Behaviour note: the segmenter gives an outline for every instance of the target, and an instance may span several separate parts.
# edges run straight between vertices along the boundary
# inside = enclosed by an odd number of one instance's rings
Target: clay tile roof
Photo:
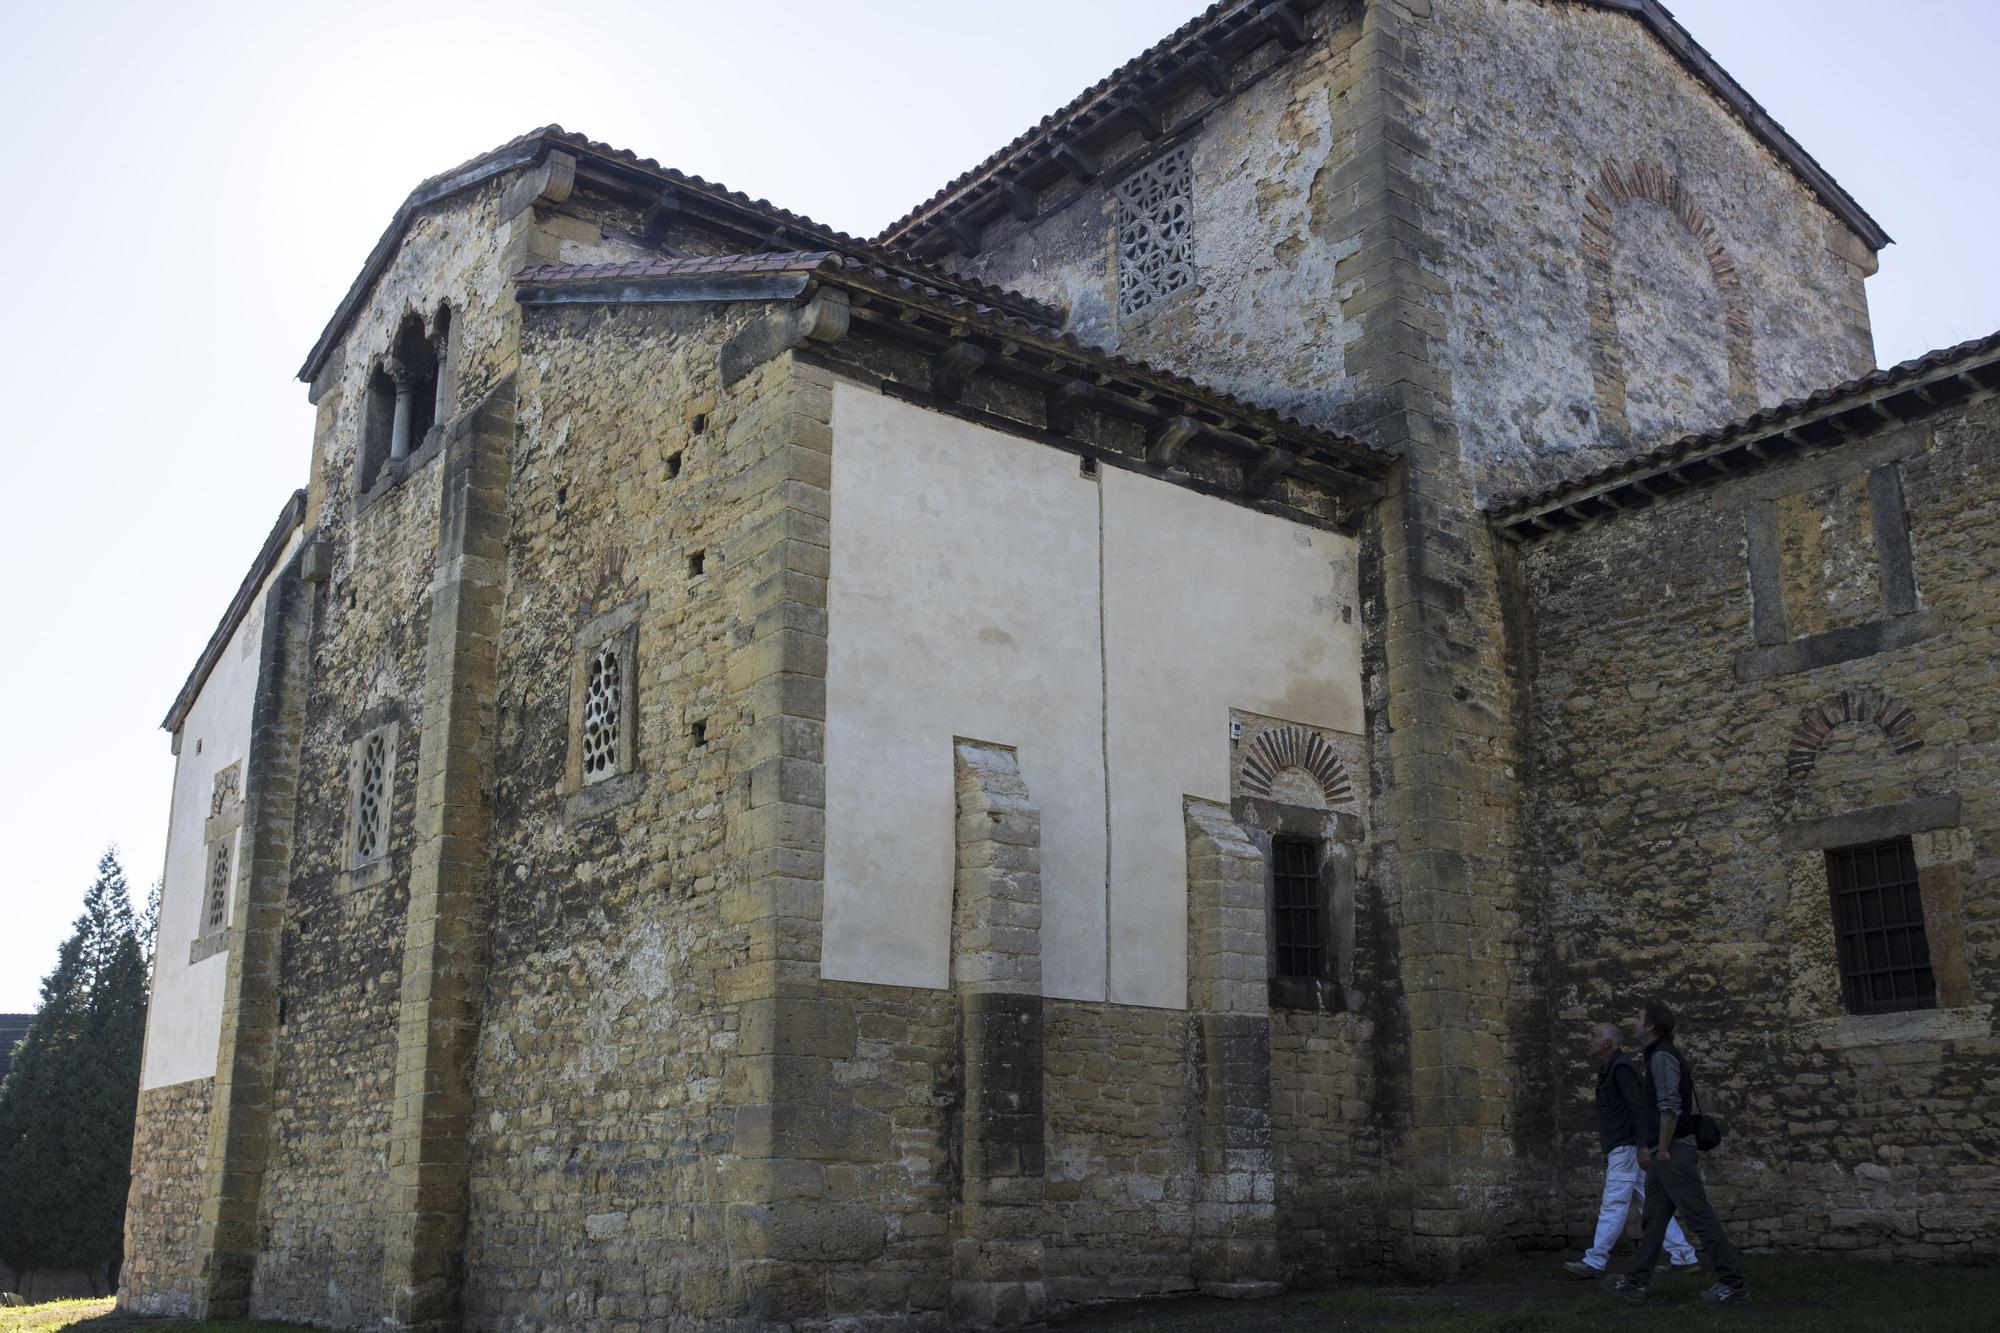
[[[1080,132],[1126,96],[1163,77],[1171,79],[1190,61],[1215,48],[1273,6],[1272,0],[1221,0],[1121,66],[948,184],[881,232],[878,241],[910,245],[920,234],[977,202],[977,188],[1002,170],[1022,161],[1064,135]],[[1874,250],[1886,246],[1892,239],[1862,206],[1685,30],[1659,0],[1568,0],[1628,14],[1638,21],[1692,74],[1706,84],[1771,151]],[[1296,0],[1299,8],[1316,8],[1322,0]]]
[[[536,284],[705,275],[751,271],[813,272],[824,280],[947,311],[955,321],[1019,341],[1034,340],[1081,363],[1124,376],[1143,379],[1181,396],[1204,401],[1220,410],[1326,447],[1357,461],[1387,469],[1396,456],[1349,435],[1331,431],[1152,364],[1121,356],[1080,340],[1056,323],[1025,319],[1006,308],[970,299],[960,291],[927,283],[894,266],[847,254],[821,252],[761,255],[709,256],[644,264],[542,265],[520,271],[515,281]]]
[[[523,269],[514,276],[519,283],[535,283],[784,272],[810,272],[822,266],[833,254],[829,251],[815,251],[684,257],[621,263],[582,265],[546,264]]]
[[[1669,468],[1738,440],[1778,434],[1805,418],[1850,401],[1863,399],[1919,381],[1949,368],[1971,369],[1984,360],[2000,359],[2000,330],[1986,336],[1941,349],[1798,398],[1794,398],[1731,421],[1713,430],[1685,435],[1648,452],[1587,473],[1570,476],[1536,492],[1497,498],[1485,510],[1502,521],[1550,506],[1574,492],[1596,490],[1620,479]],[[1993,387],[2000,388],[2000,372],[1995,372]]]
[[[1062,323],[1064,311],[1043,301],[953,273],[877,243],[830,228],[810,218],[709,181],[551,124],[531,131],[421,182],[401,204],[300,370],[299,378],[309,382],[316,377],[388,262],[413,216],[425,207],[480,184],[498,174],[535,163],[553,146],[619,175],[644,177],[706,200],[724,210],[769,226],[776,239],[811,241],[816,247],[866,256],[888,266],[918,274],[940,286],[975,294],[982,300],[1049,323]]]
[[[1220,0],[1120,66],[967,171],[960,174],[878,234],[878,241],[893,242],[903,239],[902,233],[950,212],[964,190],[992,175],[997,169],[1078,122],[1087,111],[1142,81],[1168,56],[1191,54],[1205,46],[1225,21],[1258,6],[1243,0]]]

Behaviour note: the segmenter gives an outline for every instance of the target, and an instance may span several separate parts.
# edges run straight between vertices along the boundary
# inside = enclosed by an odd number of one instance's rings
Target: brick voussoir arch
[[[1626,371],[1613,307],[1611,257],[1618,206],[1632,200],[1644,200],[1664,208],[1693,237],[1705,257],[1722,304],[1732,407],[1742,416],[1758,408],[1750,304],[1743,278],[1712,219],[1674,172],[1657,162],[1643,157],[1626,166],[1608,159],[1585,198],[1581,238],[1590,298],[1594,377],[1601,420],[1612,433],[1629,440],[1630,430],[1624,407]]]
[[[1299,725],[1284,725],[1260,733],[1251,744],[1240,768],[1240,787],[1246,794],[1262,798],[1270,798],[1277,775],[1287,770],[1300,770],[1316,782],[1329,808],[1354,802],[1352,781],[1342,758],[1323,737]]]
[[[1922,748],[1925,742],[1918,732],[1915,712],[1877,689],[1842,689],[1825,701],[1806,706],[1793,733],[1786,760],[1789,775],[1802,776],[1811,773],[1832,732],[1843,725],[1872,725],[1880,728],[1895,754],[1908,754]]]

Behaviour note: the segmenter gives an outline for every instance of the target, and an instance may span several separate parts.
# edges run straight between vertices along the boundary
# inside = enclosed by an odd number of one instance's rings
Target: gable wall
[[[1431,23],[1413,28],[1419,134],[1427,145],[1415,181],[1431,211],[1442,281],[1440,366],[1449,375],[1458,434],[1481,500],[1525,490],[1844,380],[1874,367],[1859,244],[1802,183],[1632,16],[1596,6],[1519,0],[1437,0]],[[1709,247],[1715,246],[1735,276],[1718,278]],[[1607,169],[1625,184],[1606,186]]]

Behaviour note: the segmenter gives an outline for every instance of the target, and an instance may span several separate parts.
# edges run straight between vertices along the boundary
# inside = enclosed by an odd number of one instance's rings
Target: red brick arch
[[[1317,783],[1329,808],[1354,802],[1354,789],[1345,763],[1329,742],[1303,726],[1284,725],[1261,732],[1251,743],[1240,767],[1240,790],[1252,796],[1269,798],[1275,778],[1286,769],[1303,771]]]
[[[1630,429],[1625,410],[1626,369],[1612,302],[1612,264],[1613,227],[1619,206],[1640,199],[1663,207],[1691,235],[1706,257],[1722,307],[1732,408],[1741,416],[1758,409],[1750,302],[1740,271],[1713,221],[1676,174],[1659,163],[1643,157],[1626,166],[1613,159],[1606,161],[1585,199],[1582,223],[1582,244],[1591,310],[1594,377],[1600,417],[1609,435],[1629,439]]]
[[[1811,773],[1833,730],[1846,725],[1870,725],[1880,728],[1895,754],[1908,754],[1923,747],[1924,741],[1918,732],[1916,713],[1878,690],[1866,688],[1843,689],[1824,701],[1806,707],[1792,736],[1786,762],[1789,775],[1802,776]]]

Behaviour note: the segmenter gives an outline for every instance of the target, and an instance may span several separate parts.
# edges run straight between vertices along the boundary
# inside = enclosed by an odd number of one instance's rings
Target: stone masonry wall
[[[138,1313],[185,1316],[193,1312],[199,1269],[199,1212],[213,1090],[213,1078],[189,1080],[141,1092],[133,1142],[133,1166],[119,1288],[120,1308]]]
[[[431,991],[418,977],[418,1010],[410,1012],[404,990],[405,921],[420,830],[420,755],[446,467],[454,453],[445,446],[464,416],[513,373],[518,358],[518,332],[509,278],[521,263],[555,258],[603,258],[623,253],[605,239],[561,173],[540,168],[487,185],[417,217],[312,390],[318,410],[310,491],[309,534],[331,555],[329,574],[304,592],[309,607],[311,695],[304,700],[290,881],[282,896],[283,938],[272,1000],[274,1064],[268,1130],[257,1172],[224,1178],[249,1183],[248,1207],[256,1209],[256,1266],[247,1308],[253,1313],[347,1327],[375,1322],[389,1312],[390,1297],[429,1281],[429,1250],[400,1250],[394,1292],[385,1289],[385,1241],[410,1232],[391,1192],[392,1109],[400,1029],[406,1028]],[[397,476],[355,477],[366,415],[367,379],[408,316],[441,328],[438,311],[448,306],[451,332],[437,425]],[[375,727],[394,727],[395,743],[384,855],[375,865],[349,868],[352,744]]]
[[[1521,574],[1531,633],[1533,829],[1546,895],[1554,1000],[1552,1105],[1561,1144],[1555,1211],[1576,1246],[1586,1241],[1599,1172],[1582,1035],[1589,1021],[1629,1021],[1640,995],[1659,994],[1680,1009],[1680,1043],[1698,1070],[1709,1108],[1729,1119],[1730,1139],[1704,1162],[1712,1192],[1739,1245],[1838,1251],[1902,1259],[1971,1259],[2000,1253],[2000,1195],[1990,1166],[2000,1142],[1991,1094],[2000,1066],[1993,1011],[2000,974],[2000,728],[1992,647],[2000,620],[2000,407],[1988,402],[1829,448],[1524,550]],[[1940,1008],[1913,1014],[1850,1016],[1841,1003],[1824,850],[1910,833],[1918,864]],[[1908,627],[1918,641],[1860,657],[1841,647],[1864,611],[1874,622]],[[1860,479],[1887,501],[1872,514],[1848,495]],[[1914,576],[1915,607],[1899,610],[1899,566]],[[1909,564],[1899,560],[1896,528],[1907,521]]]
[[[1450,284],[1442,362],[1452,382],[1455,418],[1480,499],[1518,492],[1847,379],[1874,366],[1863,279],[1875,266],[1864,246],[1635,17],[1604,6],[1519,0],[1435,0],[1410,52],[1423,113],[1413,128],[1430,147],[1418,178],[1434,195],[1442,278]]]
[[[751,624],[741,599],[758,573],[740,544],[774,473],[762,379],[719,391],[716,350],[751,315],[680,306],[532,310],[524,330],[499,709],[491,950],[474,1081],[465,1318],[468,1329],[608,1329],[667,1318],[723,1318],[734,1308],[721,1203],[731,1104],[749,1096],[730,1081],[739,1020],[721,979],[748,946],[729,904],[743,867],[726,849],[726,812],[748,798],[747,748],[755,715],[730,671]],[[579,631],[620,609],[636,612],[635,773],[583,789],[566,770]]]

